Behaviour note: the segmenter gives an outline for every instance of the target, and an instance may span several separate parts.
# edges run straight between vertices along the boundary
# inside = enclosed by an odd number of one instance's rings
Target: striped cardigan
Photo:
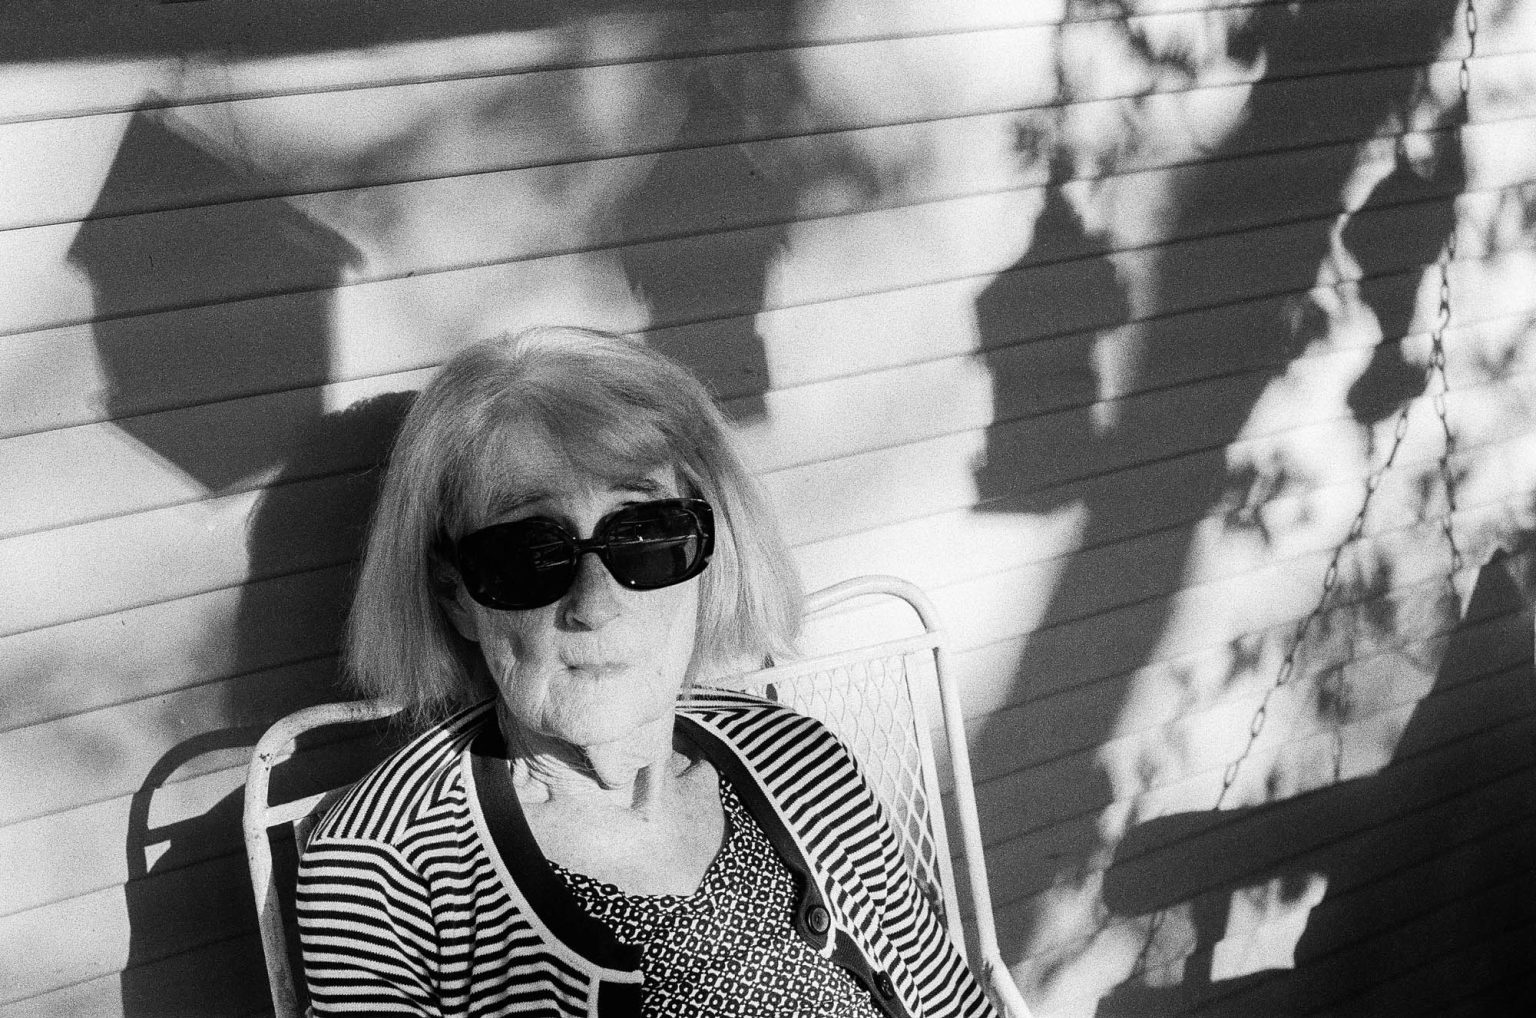
[[[513,793],[494,712],[488,702],[454,716],[395,753],[349,791],[318,824],[300,862],[297,910],[305,973],[315,1013],[388,1012],[421,1015],[639,1015],[642,977],[639,954],[582,911],[539,853]],[[696,690],[679,702],[678,724],[732,784],[797,880],[796,930],[808,943],[851,973],[891,1018],[993,1015],[993,1011],[906,867],[881,810],[845,747],[818,721],[739,692]]]

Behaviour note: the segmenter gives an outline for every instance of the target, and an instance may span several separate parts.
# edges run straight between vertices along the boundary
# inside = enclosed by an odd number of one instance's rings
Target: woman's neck
[[[508,749],[514,786],[520,799],[527,804],[567,800],[590,807],[607,806],[644,814],[656,809],[674,794],[677,779],[693,762],[676,747],[675,718],[668,716],[646,724],[621,739],[596,745],[580,746],[522,727],[505,708],[498,708],[498,718]]]

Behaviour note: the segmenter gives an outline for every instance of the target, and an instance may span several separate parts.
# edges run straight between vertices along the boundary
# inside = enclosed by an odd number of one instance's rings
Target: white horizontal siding
[[[1536,67],[1526,3],[1483,25],[1470,71],[1464,181],[1438,181],[1406,204],[1358,209],[1397,155],[1445,146],[1466,26],[1428,55],[1385,27],[1423,14],[1413,1],[1161,2],[1129,19],[1046,4],[807,3],[799,15],[677,10],[508,24],[472,0],[444,8],[402,0],[392,30],[351,23],[352,5],[6,6],[0,63],[0,478],[0,871],[30,875],[0,891],[1,1014],[119,1013],[217,996],[229,1014],[261,1009],[263,991],[233,813],[253,733],[287,710],[337,694],[335,646],[383,420],[341,413],[365,398],[413,389],[466,338],[555,317],[639,331],[700,369],[726,400],[814,587],[863,571],[899,572],[927,587],[951,624],[1007,961],[1047,1014],[1090,1014],[1118,982],[1176,982],[1193,943],[1131,914],[1089,937],[1117,840],[1149,817],[1211,808],[1299,621],[1309,614],[1391,424],[1367,448],[1346,399],[1381,337],[1371,309],[1400,308],[1407,360],[1423,364],[1439,308],[1432,253],[1387,246],[1364,269],[1339,255],[1338,225],[1407,238],[1451,202],[1458,230],[1447,346],[1464,597],[1490,549],[1533,529],[1533,236],[1520,211],[1536,203]],[[1334,726],[1300,700],[1277,705],[1233,787],[1242,803],[1328,786],[1319,770],[1344,746],[1340,789],[1387,771],[1426,786],[1367,831],[1315,825],[1362,844],[1462,824],[1462,837],[1382,874],[1343,874],[1312,909],[1319,924],[1357,907],[1383,910],[1365,941],[1329,956],[1346,1000],[1388,1001],[1418,983],[1408,962],[1382,968],[1382,985],[1351,985],[1344,975],[1399,939],[1453,930],[1457,950],[1514,951],[1519,936],[1477,927],[1481,895],[1513,894],[1530,816],[1519,760],[1445,783],[1471,750],[1528,737],[1529,600],[1454,634],[1438,600],[1446,570],[1434,402],[1413,399],[1408,436],[1345,563],[1351,602],[1323,612],[1317,631],[1365,634],[1304,649],[1302,687],[1331,660],[1357,704]],[[1267,951],[1293,910],[1235,912],[1222,957]],[[1489,873],[1409,915],[1383,906],[1471,860]],[[1192,77],[1138,64],[1128,37],[1191,41]],[[1085,157],[1066,174],[1015,149],[1021,127]],[[1471,639],[1487,647],[1453,690],[1435,685],[1437,661]],[[1300,19],[1323,45],[1231,56],[1244,29],[1261,49]],[[1211,878],[1262,883],[1286,860],[1251,852]],[[1442,716],[1435,744],[1393,757],[1405,729]],[[1242,471],[1281,486],[1244,517]],[[1210,844],[1194,838],[1161,851],[1200,870]],[[1310,314],[1307,342],[1276,344],[1277,325]],[[1207,988],[1273,1007],[1278,989]],[[1284,809],[1252,821],[1256,831],[1297,826]],[[1048,222],[1070,206],[1094,236]],[[220,48],[240,33],[257,41],[237,56]],[[1093,288],[1111,266],[1125,295]],[[1407,98],[1404,66],[1425,70]]]

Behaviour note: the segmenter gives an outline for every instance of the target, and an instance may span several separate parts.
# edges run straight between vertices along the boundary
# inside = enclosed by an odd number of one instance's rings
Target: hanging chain
[[[1470,60],[1476,57],[1478,26],[1478,16],[1474,0],[1467,0],[1464,12],[1464,22],[1468,38],[1468,46],[1460,62],[1458,80],[1460,93],[1463,101],[1463,113],[1469,117],[1469,102],[1471,79]]]
[[[1407,433],[1411,403],[1404,403],[1395,416],[1391,443],[1385,458],[1367,477],[1364,498],[1343,541],[1335,548],[1324,575],[1322,592],[1314,607],[1297,625],[1291,636],[1287,651],[1273,683],[1266,691],[1250,723],[1248,736],[1243,751],[1226,766],[1216,805],[1217,810],[1224,805],[1243,765],[1250,755],[1266,724],[1272,699],[1294,679],[1298,656],[1311,630],[1329,609],[1340,578],[1342,560],[1347,551],[1361,538],[1373,498],[1386,474],[1393,465]]]
[[[1436,326],[1432,334],[1432,343],[1427,382],[1435,388],[1432,404],[1440,425],[1443,441],[1438,463],[1446,501],[1441,527],[1449,550],[1450,560],[1447,575],[1448,592],[1454,605],[1459,605],[1459,592],[1455,580],[1465,564],[1454,531],[1454,518],[1457,508],[1455,472],[1450,462],[1455,446],[1455,439],[1448,417],[1448,398],[1450,386],[1446,369],[1444,337],[1451,318],[1450,287],[1450,273],[1456,250],[1455,225],[1439,261],[1440,275],[1440,300]]]
[[[1247,740],[1240,754],[1226,766],[1215,808],[1222,808],[1265,727],[1273,698],[1295,678],[1298,656],[1313,628],[1330,608],[1340,579],[1342,559],[1348,550],[1362,537],[1371,503],[1384,478],[1394,464],[1407,432],[1412,401],[1406,401],[1395,415],[1391,442],[1384,460],[1367,476],[1363,500],[1342,542],[1334,550],[1324,575],[1321,595],[1312,609],[1296,626],[1273,684],[1267,689],[1250,723]],[[1455,476],[1450,461],[1455,445],[1448,414],[1447,397],[1450,388],[1446,370],[1445,335],[1452,317],[1450,275],[1457,245],[1454,217],[1451,232],[1438,261],[1439,279],[1439,304],[1431,338],[1431,354],[1425,373],[1426,388],[1433,390],[1432,403],[1444,439],[1438,465],[1447,500],[1441,526],[1451,556],[1447,579],[1454,604],[1459,604],[1455,578],[1465,564],[1454,531],[1454,516],[1457,510]],[[1469,43],[1460,63],[1458,79],[1463,119],[1469,117],[1471,75],[1469,61],[1475,56],[1478,21],[1474,0],[1467,0],[1464,17]]]
[[[1450,386],[1446,369],[1445,336],[1452,317],[1450,275],[1457,248],[1457,226],[1453,215],[1451,232],[1439,262],[1440,275],[1439,304],[1436,325],[1432,333],[1432,345],[1428,372],[1430,384],[1435,387],[1432,403],[1441,428],[1443,441],[1439,467],[1446,498],[1445,512],[1442,518],[1442,528],[1450,553],[1447,581],[1452,605],[1459,610],[1459,593],[1455,580],[1465,564],[1454,531],[1454,517],[1457,510],[1455,474],[1450,462],[1455,446],[1455,440],[1448,417],[1448,398]],[[1462,125],[1470,121],[1471,61],[1477,53],[1478,15],[1474,0],[1467,0],[1463,16],[1469,42],[1460,62],[1458,76]]]

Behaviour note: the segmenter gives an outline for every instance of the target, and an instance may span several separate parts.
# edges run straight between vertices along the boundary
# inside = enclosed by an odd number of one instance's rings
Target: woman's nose
[[[575,580],[561,603],[562,617],[571,625],[585,629],[597,629],[619,615],[621,592],[619,586],[597,554],[588,553],[580,556]]]

